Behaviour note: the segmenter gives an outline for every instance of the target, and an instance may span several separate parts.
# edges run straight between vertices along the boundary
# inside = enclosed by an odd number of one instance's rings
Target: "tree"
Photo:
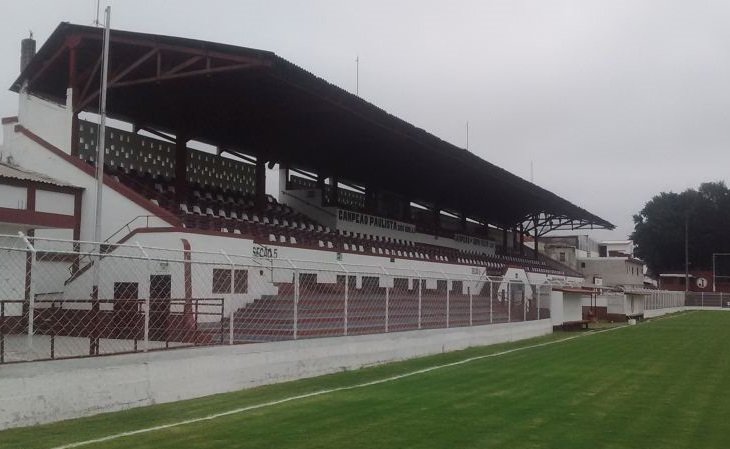
[[[709,182],[701,184],[698,189],[689,189],[681,193],[663,192],[651,199],[638,214],[633,217],[635,225],[631,238],[636,245],[636,255],[645,261],[650,271],[655,274],[672,271],[683,271],[685,263],[685,220],[688,225],[689,259],[691,269],[710,269],[712,265],[712,254],[718,252],[730,252],[730,191],[724,182]]]

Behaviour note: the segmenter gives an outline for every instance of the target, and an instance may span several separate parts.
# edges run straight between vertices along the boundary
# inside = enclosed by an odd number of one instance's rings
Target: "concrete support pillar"
[[[538,233],[537,219],[535,219],[534,240],[534,256],[535,260],[539,260],[539,255],[538,248],[539,250]]]
[[[506,227],[502,229],[502,245],[504,254],[507,254],[508,252],[507,242],[508,238],[507,232],[507,228]]]

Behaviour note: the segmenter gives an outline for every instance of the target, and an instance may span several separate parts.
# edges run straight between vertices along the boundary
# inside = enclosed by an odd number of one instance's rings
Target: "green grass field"
[[[730,448],[730,313],[693,312],[685,314],[586,336],[439,369],[378,384],[305,398],[203,421],[82,446],[90,448],[406,448]],[[576,334],[559,333],[540,339],[472,349],[361,370],[177,403],[154,406],[42,426],[0,432],[0,448],[46,448],[208,415],[325,389],[353,385],[481,355],[562,339]]]

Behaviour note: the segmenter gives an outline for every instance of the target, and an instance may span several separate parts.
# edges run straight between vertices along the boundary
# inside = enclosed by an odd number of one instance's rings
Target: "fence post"
[[[145,299],[144,312],[144,341],[143,352],[147,352],[149,348],[149,342],[150,320],[150,300],[151,292],[148,292]],[[144,249],[139,242],[136,242],[137,247],[149,263],[150,262],[150,258],[147,253]]]
[[[704,292],[701,292],[701,307],[704,307]]]
[[[225,257],[228,262],[230,266],[230,296],[231,300],[229,302],[230,309],[229,314],[229,335],[228,344],[232,346],[234,339],[234,317],[233,302],[232,298],[235,292],[235,264],[232,260],[222,248],[219,252]],[[225,298],[224,300],[224,310],[225,308]],[[272,275],[273,273],[273,267],[272,269]]]
[[[384,329],[386,333],[389,332],[389,297],[390,287],[386,286],[385,293],[385,318]]]
[[[537,306],[537,319],[539,322],[540,318],[541,296],[541,291],[542,285],[538,285],[537,288],[537,298],[536,302]]]
[[[523,321],[527,321],[526,313],[527,311],[527,304],[526,289],[523,288],[522,294],[523,312]]]
[[[29,349],[32,348],[34,331],[34,319],[35,295],[33,270],[36,264],[36,250],[29,240],[26,235],[19,231],[18,234],[24,242],[30,254],[28,271],[26,274],[27,278],[28,314],[27,337],[27,344]]]
[[[422,279],[419,273],[418,276],[418,321],[417,319],[418,325],[418,329],[422,329]]]
[[[507,300],[508,312],[508,323],[512,322],[511,321],[511,282],[509,281],[507,282],[506,291]]]
[[[383,273],[383,279],[386,283],[385,292],[385,303],[384,326],[384,332],[389,333],[389,300],[390,287],[388,287],[390,280],[389,274],[385,268],[381,265],[380,267]]]
[[[293,338],[294,340],[298,339],[298,305],[300,297],[300,277],[299,270],[295,268],[294,273],[294,289],[293,312]]]
[[[468,286],[469,302],[469,326],[473,326],[473,296],[472,292],[471,285]]]
[[[450,293],[449,282],[450,282],[448,278],[446,278],[446,328],[450,328]]]
[[[491,279],[490,278],[489,283],[490,287],[489,292],[489,321],[490,324],[493,324],[493,283]]]
[[[229,329],[228,331],[229,335],[229,339],[228,343],[229,345],[233,345],[234,341],[234,311],[232,306],[231,309],[229,313]]]
[[[349,272],[340,264],[339,264],[341,268],[345,271],[345,275],[344,298],[344,306],[343,311],[344,315],[343,320],[343,334],[348,336],[348,311],[349,289]]]
[[[4,333],[5,303],[2,301],[0,301],[0,364],[4,363],[5,343]]]

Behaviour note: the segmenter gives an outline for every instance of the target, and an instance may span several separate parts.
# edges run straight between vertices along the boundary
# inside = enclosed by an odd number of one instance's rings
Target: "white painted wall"
[[[573,321],[577,321],[582,320],[582,294],[568,293],[564,294],[563,301],[563,316],[564,322]]]
[[[38,424],[142,406],[176,401],[331,373],[470,347],[524,339],[552,333],[552,322],[545,320],[460,328],[427,330],[371,335],[188,349],[94,358],[25,363],[5,366],[0,372],[0,429]]]
[[[19,101],[19,123],[53,145],[70,155],[71,141],[72,117],[71,108],[33,96],[24,92],[18,95]],[[70,88],[67,92],[67,100],[69,105],[71,98]],[[44,172],[51,176],[53,172]],[[4,137],[8,137],[7,131]]]
[[[15,163],[25,169],[47,174],[59,180],[85,189],[82,198],[81,233],[81,240],[93,241],[95,221],[96,179],[47,150],[20,133],[16,133],[11,126],[5,126],[5,139],[2,149],[3,154],[12,156]],[[136,217],[151,215],[149,211],[106,186],[103,191],[104,199],[102,210],[102,239],[105,239]],[[150,218],[150,226],[170,226],[167,221],[157,218]],[[136,224],[137,228],[147,224],[143,219],[139,219]],[[123,233],[117,236],[122,238]]]
[[[414,279],[420,276],[426,278],[427,288],[436,288],[436,279],[463,279],[462,289],[464,293],[470,290],[475,293],[481,291],[484,271],[483,267],[477,267],[401,259],[363,254],[342,253],[338,262],[336,252],[272,245],[266,247],[277,250],[278,258],[273,261],[252,257],[254,244],[251,239],[221,235],[208,235],[180,232],[137,233],[127,244],[134,245],[138,243],[146,248],[145,252],[152,259],[176,259],[180,262],[162,264],[158,261],[147,262],[141,252],[136,247],[121,247],[114,251],[113,256],[129,256],[133,258],[109,257],[102,258],[100,298],[113,298],[113,282],[138,282],[140,299],[149,294],[149,274],[170,274],[172,278],[172,295],[176,298],[184,298],[184,265],[182,261],[182,239],[187,239],[191,246],[192,280],[193,298],[224,298],[226,314],[241,307],[264,295],[277,293],[277,288],[272,284],[271,271],[265,267],[276,266],[274,282],[291,282],[295,266],[302,273],[318,273],[318,282],[336,282],[336,276],[346,270],[356,278],[357,285],[361,285],[362,276],[377,276],[381,278],[381,286],[392,286],[393,277]],[[249,292],[245,294],[220,294],[212,292],[212,269],[230,269],[230,263],[224,253],[239,267],[249,267]],[[64,288],[64,297],[68,299],[89,298],[93,279],[92,270],[88,270]],[[170,250],[153,250],[148,247],[165,248]],[[523,270],[520,279],[527,279]]]
[[[564,321],[564,309],[563,304],[564,292],[552,290],[550,297],[550,314],[552,325],[556,326],[561,325]]]
[[[70,215],[74,215],[74,195],[66,193],[56,192],[41,190],[36,190],[36,211],[41,212],[55,213],[59,214]]]
[[[597,276],[602,278],[605,286],[632,286],[643,287],[643,264],[635,260],[631,260],[621,257],[594,257],[592,258],[578,259],[577,263],[586,280],[592,283],[593,278]]]
[[[26,203],[27,199],[27,189],[24,187],[0,184],[0,207],[14,209],[25,209],[27,205]]]

